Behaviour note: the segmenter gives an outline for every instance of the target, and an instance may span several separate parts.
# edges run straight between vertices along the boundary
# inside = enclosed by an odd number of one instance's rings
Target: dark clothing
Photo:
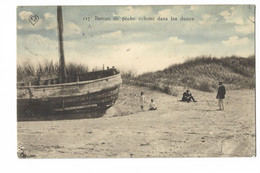
[[[148,109],[150,110],[157,110],[157,108],[152,107],[150,108]]]
[[[185,92],[183,94],[182,101],[187,101],[188,102],[192,101],[196,102],[191,93]]]
[[[186,92],[183,93],[182,101],[188,101],[189,100],[188,97],[189,99],[189,94]]]
[[[215,98],[220,99],[225,99],[225,97],[226,91],[224,86],[223,85],[219,87],[218,90],[217,97]]]

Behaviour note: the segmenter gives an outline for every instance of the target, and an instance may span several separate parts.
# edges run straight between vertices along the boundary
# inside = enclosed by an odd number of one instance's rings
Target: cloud
[[[199,9],[199,6],[197,5],[191,5],[189,9],[189,10],[194,11]]]
[[[29,34],[26,38],[26,39],[32,41],[30,40],[35,40],[45,42],[49,40],[48,38],[43,36],[39,34]]]
[[[128,16],[126,17],[133,16],[142,16],[151,15],[152,13],[152,8],[149,6],[138,6],[140,7],[134,6],[136,7],[130,6],[126,6],[128,7],[122,7],[118,8],[116,13],[113,13],[113,16],[122,16],[120,17]]]
[[[209,14],[203,14],[202,16],[202,20],[199,20],[198,23],[204,25],[210,25],[216,23],[217,18],[216,17],[216,16]]]
[[[57,20],[54,14],[53,14],[49,12],[43,14],[43,18],[40,14],[39,17],[40,17],[36,24],[34,25],[32,25],[28,20],[29,16],[33,15],[33,13],[29,11],[21,11],[19,14],[20,20],[17,21],[17,27],[18,29],[31,30],[41,30],[43,29],[50,30],[54,29],[54,31],[57,27]]]
[[[228,40],[223,40],[222,43],[226,46],[241,46],[246,45],[250,43],[250,40],[246,37],[240,38],[237,36],[232,36],[231,38],[230,36]]]
[[[18,21],[17,24],[17,29],[21,30],[25,30],[30,31],[39,30],[43,29],[43,19],[39,19],[35,24],[36,25],[33,25],[27,20]]]
[[[23,26],[19,24],[17,25],[17,29],[23,29]]]
[[[235,26],[236,31],[240,33],[247,34],[253,33],[254,31],[254,22],[255,20],[253,16],[250,16],[246,22],[242,25],[239,25]]]
[[[19,15],[22,21],[23,20],[28,20],[29,16],[32,15],[33,15],[33,13],[28,11],[21,11],[19,14]]]
[[[249,34],[254,32],[254,26],[242,25],[244,26],[235,26],[236,31],[244,34]]]
[[[46,19],[55,18],[55,17],[52,13],[48,12],[44,14],[44,18]]]
[[[171,9],[165,9],[158,12],[158,14],[159,16],[164,17],[168,17],[172,15],[172,13]]]
[[[56,29],[57,28],[57,24],[53,23],[49,23],[49,25],[45,26],[45,29],[48,30]]]
[[[47,59],[48,60],[53,60],[51,59],[57,60],[58,58],[58,42],[55,40],[51,40],[48,38],[38,34],[28,34],[30,35],[22,36],[18,36],[17,39],[17,61],[18,63],[22,63],[28,61],[33,63]]]
[[[223,11],[219,13],[226,21],[228,23],[233,23],[241,25],[244,24],[243,16],[242,15],[238,9],[234,7],[231,7],[230,10]]]
[[[133,33],[129,33],[125,35],[124,34],[124,38],[131,38],[129,39],[133,38],[131,39],[135,38],[150,37],[150,38],[155,36],[150,34],[152,33],[144,32],[135,32]]]
[[[168,39],[173,43],[177,44],[181,44],[184,43],[184,40],[180,39],[176,36],[173,36]]]
[[[219,14],[226,19],[227,18],[231,16],[231,12],[230,12],[226,10],[227,11],[223,11]]]
[[[241,35],[241,33],[246,35],[254,32],[254,8],[243,5],[236,5],[238,6],[233,6],[229,7],[224,10],[220,10],[220,12],[215,11],[216,15],[211,14],[211,16],[216,16],[215,19],[215,23],[220,25],[217,26],[223,26],[223,34],[231,33],[231,32],[235,35]],[[210,23],[213,18],[211,18],[207,16],[203,16],[202,15],[203,19],[201,22],[207,24],[208,21]]]
[[[254,43],[253,39],[254,25],[250,20],[254,21],[254,13],[244,6],[203,6],[130,6],[100,7],[87,7],[81,7],[64,10],[64,45],[66,61],[68,62],[73,61],[85,63],[94,66],[105,64],[126,67],[130,66],[139,70],[159,70],[173,63],[177,63],[183,60],[187,57],[193,57],[202,55],[223,56],[236,55],[243,56],[247,56],[254,53]],[[27,7],[17,13],[17,28],[20,29],[17,36],[18,57],[28,57],[30,60],[44,58],[49,58],[58,59],[58,46],[57,37],[54,32],[57,28],[55,9],[47,8],[41,8],[37,9]],[[186,17],[194,17],[195,21],[155,21],[151,22],[137,20],[132,22],[112,21],[91,21],[88,23],[82,21],[82,16],[113,16],[111,15],[125,17],[168,17],[172,16],[177,18]],[[36,25],[32,26],[27,20],[27,16],[34,13],[39,15],[40,19]],[[25,46],[35,55],[33,55],[23,47]],[[72,15],[71,10],[77,11]],[[32,35],[30,31],[39,35]],[[27,33],[20,30],[27,30]],[[91,24],[92,28],[87,28]]]
[[[57,41],[53,40],[51,40],[48,38],[38,34],[29,34],[28,36],[23,39],[24,46],[28,46],[26,47],[33,49],[31,50],[42,51],[41,49],[44,48],[48,48],[48,49],[52,47],[57,47],[58,43]]]
[[[81,33],[81,28],[79,26],[72,22],[67,22],[64,27],[64,36],[68,36],[77,35]]]
[[[120,30],[118,31],[112,32],[105,34],[104,34],[99,37],[104,38],[118,38],[122,37],[122,31]]]
[[[185,14],[189,13],[187,7],[183,6],[172,6],[170,7],[169,7],[165,9],[158,11],[159,12],[155,14],[155,16],[168,17],[172,17],[170,16],[176,17],[180,17],[185,16]]]
[[[57,28],[57,20],[55,15],[49,12],[48,12],[44,14],[44,25],[43,27],[47,30],[52,30],[52,29],[56,30]]]

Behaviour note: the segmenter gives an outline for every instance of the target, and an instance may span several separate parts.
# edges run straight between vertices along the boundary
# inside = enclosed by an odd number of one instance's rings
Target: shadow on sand
[[[42,114],[34,115],[21,115],[17,116],[17,121],[47,121],[64,120],[82,119],[84,119],[99,118],[103,116],[106,112],[106,110],[99,110],[101,111],[91,112],[83,113],[59,114],[51,114],[47,115]]]

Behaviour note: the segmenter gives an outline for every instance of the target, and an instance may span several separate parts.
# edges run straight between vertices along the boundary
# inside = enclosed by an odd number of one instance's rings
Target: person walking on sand
[[[141,92],[140,100],[141,110],[142,112],[144,109],[145,97],[144,92]]]
[[[157,108],[152,98],[151,100],[151,104],[150,102],[149,110],[156,110]]]
[[[220,110],[224,110],[224,105],[223,101],[225,98],[225,96],[226,92],[225,87],[224,87],[222,82],[219,82],[219,86],[218,91],[216,98],[218,99],[219,109]]]

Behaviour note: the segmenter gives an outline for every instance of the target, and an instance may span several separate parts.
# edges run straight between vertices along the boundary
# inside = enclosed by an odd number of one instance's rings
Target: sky
[[[254,54],[254,33],[255,7],[251,5],[212,5],[204,6],[200,5],[190,6],[187,5],[183,6],[63,6],[64,44],[65,63],[72,62],[79,63],[87,65],[91,68],[102,68],[104,63],[105,66],[114,66],[122,70],[131,70],[139,74],[144,72],[161,70],[175,63],[181,63],[188,59],[203,55],[215,57],[231,56],[233,55],[247,57]],[[22,65],[28,63],[38,64],[46,60],[51,61],[58,62],[59,58],[57,28],[57,7],[53,6],[21,6],[17,8],[17,63]],[[29,20],[29,16],[36,16],[40,17],[38,21],[32,24]],[[131,18],[135,18],[135,20],[122,21],[123,18]],[[167,18],[167,21],[157,20],[160,18]],[[95,20],[100,17],[104,20]],[[113,20],[116,16],[119,20]],[[149,19],[155,20],[144,20],[144,18]],[[187,20],[180,20],[183,18]]]

